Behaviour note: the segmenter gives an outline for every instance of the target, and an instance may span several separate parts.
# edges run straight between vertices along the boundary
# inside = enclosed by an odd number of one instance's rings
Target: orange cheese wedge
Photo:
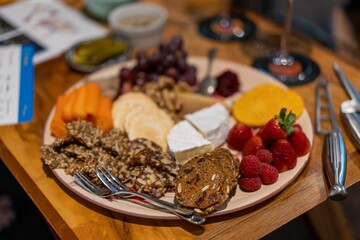
[[[280,112],[281,108],[287,108],[288,112],[290,110],[298,117],[302,114],[304,107],[304,102],[300,95],[295,92],[295,91],[283,88],[279,86],[271,84],[263,84],[255,87],[248,92],[241,96],[236,100],[232,110],[233,115],[237,121],[253,127],[259,127],[263,126],[273,117]]]

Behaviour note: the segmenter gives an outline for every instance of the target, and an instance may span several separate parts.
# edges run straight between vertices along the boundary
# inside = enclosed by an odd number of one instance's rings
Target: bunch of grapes
[[[172,78],[176,82],[185,82],[191,86],[196,85],[196,80],[197,70],[195,66],[188,64],[187,59],[187,53],[183,48],[183,40],[181,36],[173,36],[171,40],[167,43],[161,43],[157,51],[149,55],[144,52],[138,52],[136,59],[136,65],[132,68],[125,67],[120,70],[120,80],[121,86],[125,83],[132,85],[142,86],[148,82],[158,82],[159,77],[163,75]]]

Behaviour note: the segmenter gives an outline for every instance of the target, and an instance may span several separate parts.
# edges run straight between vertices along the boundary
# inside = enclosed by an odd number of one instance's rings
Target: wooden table
[[[151,220],[118,214],[94,205],[76,196],[55,179],[53,173],[41,162],[39,148],[42,143],[42,138],[45,122],[50,111],[56,100],[57,96],[85,76],[69,69],[63,56],[36,66],[35,93],[35,112],[34,119],[31,123],[0,127],[0,157],[35,203],[57,234],[63,239],[223,239],[257,239],[269,233],[302,214],[312,209],[327,200],[328,188],[322,167],[321,156],[323,139],[322,135],[315,135],[310,160],[301,175],[283,191],[274,197],[249,209],[219,217],[210,218],[202,227],[194,226],[182,221],[167,221]],[[179,34],[184,37],[187,51],[192,55],[199,56],[205,56],[207,49],[214,47],[218,48],[218,57],[244,64],[251,64],[252,59],[243,53],[242,47],[243,43],[236,42],[224,43],[210,40],[198,34],[195,22],[200,18],[213,12],[202,12],[198,9],[189,1],[152,1],[163,2],[163,6],[170,12],[164,38],[169,38],[174,34]],[[320,65],[322,73],[332,76],[331,90],[336,113],[339,119],[339,109],[340,103],[348,98],[338,79],[332,69],[332,62],[337,61],[345,73],[358,90],[360,89],[360,70],[344,62],[332,52],[315,43],[311,43],[311,50],[309,56]],[[347,134],[344,135],[348,156],[348,163],[346,185],[350,186],[360,181],[360,157],[359,153]],[[313,121],[315,100],[314,96],[316,81],[302,86],[291,88],[304,97],[306,107]],[[250,12],[246,15],[256,23],[260,31],[279,33],[279,26]],[[73,2],[79,8],[78,1],[66,1]]]

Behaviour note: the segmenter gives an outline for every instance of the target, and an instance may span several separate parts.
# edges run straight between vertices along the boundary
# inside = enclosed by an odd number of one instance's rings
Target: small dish
[[[75,70],[86,73],[89,73],[99,69],[128,59],[131,50],[128,43],[124,40],[116,36],[108,36],[100,38],[80,42],[72,47],[65,53],[65,57],[70,67]]]
[[[251,37],[255,33],[256,29],[256,25],[252,21],[247,18],[243,16],[239,16],[233,17],[226,14],[221,14],[216,17],[207,18],[199,22],[198,31],[206,37],[220,41],[227,42],[232,41],[245,40]]]
[[[300,54],[290,53],[302,66],[302,71],[298,74],[292,76],[278,75],[270,72],[267,66],[270,60],[270,55],[262,56],[258,58],[253,62],[252,66],[272,76],[277,79],[284,84],[288,86],[294,86],[306,84],[313,81],[318,77],[320,73],[320,69],[318,65],[312,60],[307,57]]]
[[[133,3],[121,6],[113,10],[109,15],[108,22],[115,34],[118,34],[128,41],[129,41],[131,47],[135,49],[140,50],[159,45],[162,40],[162,35],[168,16],[167,11],[162,7],[156,4],[142,3]]]
[[[131,3],[135,1],[133,0],[85,0],[84,3],[85,8],[88,13],[92,16],[100,20],[105,21],[106,21],[109,14],[113,9],[121,5]]]

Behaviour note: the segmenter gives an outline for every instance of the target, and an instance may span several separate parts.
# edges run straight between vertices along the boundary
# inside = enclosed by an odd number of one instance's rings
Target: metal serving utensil
[[[213,95],[216,89],[217,85],[217,80],[211,75],[212,63],[214,58],[215,58],[217,50],[216,48],[211,48],[208,53],[208,65],[206,74],[202,81],[201,80],[200,85],[198,89],[198,93],[207,96]]]
[[[335,71],[339,77],[344,87],[351,99],[343,102],[341,105],[341,115],[346,127],[346,129],[352,137],[358,149],[360,149],[360,115],[357,113],[360,112],[360,95],[355,89],[341,70],[338,64],[334,62],[333,65]]]
[[[176,206],[169,202],[166,202],[159,199],[155,199],[147,195],[136,192],[131,190],[123,189],[106,190],[98,186],[87,178],[86,176],[79,172],[76,172],[74,176],[75,182],[81,187],[91,193],[103,198],[110,198],[114,196],[119,196],[123,198],[127,198],[131,196],[136,196],[149,201],[153,205],[163,209],[167,210],[177,216],[181,219],[186,220],[186,221],[196,225],[202,225],[206,220],[206,216],[203,215],[194,211],[188,210],[183,209]],[[108,181],[107,188],[110,183],[109,180],[105,180]]]
[[[337,123],[328,85],[328,79],[325,77],[321,77],[316,88],[316,132],[325,135],[324,140],[322,157],[325,170],[330,186],[329,198],[333,200],[343,200],[347,198],[348,193],[345,185],[344,187],[346,175],[347,155],[344,141],[342,136],[341,129]],[[330,121],[332,128],[331,130],[324,130],[321,125],[323,121]],[[324,112],[328,113],[325,115],[322,113]]]

